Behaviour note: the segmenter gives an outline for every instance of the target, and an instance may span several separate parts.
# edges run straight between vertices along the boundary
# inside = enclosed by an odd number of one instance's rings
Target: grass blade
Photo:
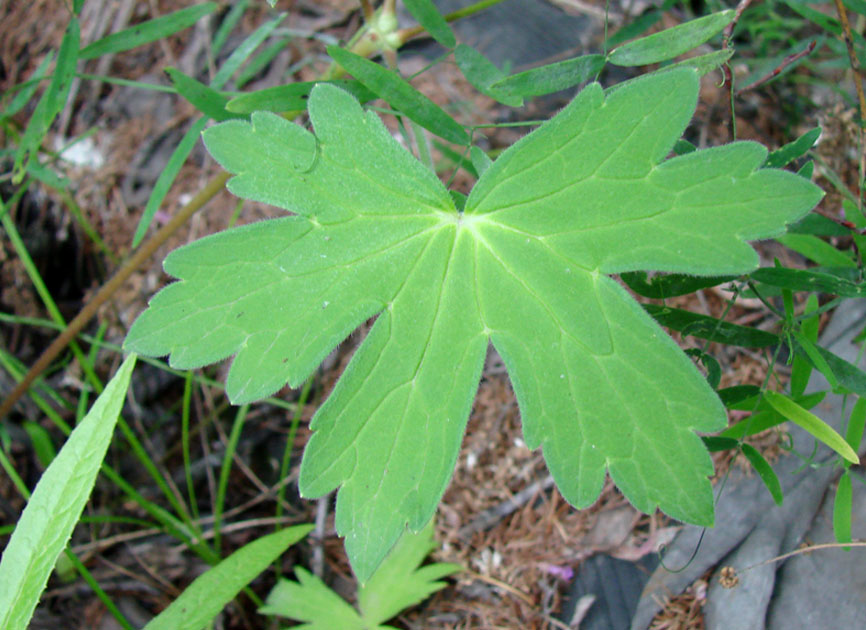
[[[373,92],[411,119],[438,136],[455,144],[466,145],[470,140],[464,128],[436,104],[403,79],[374,62],[336,46],[329,46],[327,50],[329,55],[346,70]]]
[[[40,82],[45,76],[50,65],[54,58],[52,54],[48,54],[43,60],[34,72],[31,78],[23,84],[15,88],[19,90],[12,99],[9,104],[0,115],[0,120],[13,116],[26,106],[36,91]],[[10,93],[7,90],[6,94]]]
[[[235,118],[246,118],[246,116],[231,113],[226,110],[226,105],[229,99],[216,90],[207,86],[193,78],[174,68],[167,68],[165,71],[174,85],[178,93],[195,107],[204,115],[217,121],[222,121]]]
[[[301,539],[312,529],[313,525],[297,525],[260,538],[246,545],[199,577],[167,608],[145,626],[144,630],[202,630],[238,592],[264,570],[291,545]]]
[[[123,30],[109,35],[81,49],[79,59],[91,59],[105,55],[124,51],[159,40],[178,32],[192,25],[202,17],[211,13],[217,8],[217,4],[213,2],[207,2],[186,8],[161,17],[146,21]]]
[[[270,35],[285,17],[285,13],[273,19],[261,25],[240,44],[223,64],[211,82],[211,86],[216,89],[221,89],[248,58]]]
[[[508,76],[481,53],[471,47],[460,43],[454,51],[455,60],[464,77],[480,92],[506,105],[513,107],[519,107],[523,105],[523,98],[519,96],[494,89],[490,86]]]
[[[749,347],[761,347],[774,346],[780,342],[780,338],[773,334],[754,328],[740,326],[711,317],[680,309],[644,303],[642,307],[661,325],[679,331],[687,331],[688,335],[730,345]]]
[[[785,396],[774,391],[766,391],[765,396],[767,402],[781,414],[791,421],[807,431],[817,439],[832,449],[848,461],[854,464],[860,463],[856,453],[851,447],[833,428],[818,417],[800,406]]]
[[[608,59],[611,63],[621,66],[638,66],[652,64],[671,59],[704,43],[719,32],[734,19],[734,10],[727,10],[693,20],[620,46],[611,52]]]
[[[0,562],[0,626],[6,630],[22,630],[26,628],[58,556],[63,550],[88,499],[113,434],[114,428],[125,398],[136,356],[131,354],[124,362],[84,419],[75,429],[60,452],[42,476],[20,519]]]
[[[58,53],[54,74],[45,92],[38,103],[23,136],[15,155],[13,183],[20,183],[25,173],[23,166],[26,160],[33,157],[55,118],[65,106],[78,59],[78,51],[80,36],[79,21],[73,17],[67,28]]]
[[[770,465],[762,455],[750,444],[745,443],[741,445],[743,453],[758,473],[777,505],[782,505],[783,501],[783,494],[780,482],[777,476]]]
[[[227,111],[240,114],[246,114],[255,111],[270,111],[274,112],[303,111],[307,109],[307,101],[313,87],[319,82],[312,81],[294,83],[267,88],[238,96],[230,100],[226,107]],[[366,88],[363,84],[356,80],[349,80],[340,79],[328,81],[353,95],[359,102],[364,103],[376,99],[377,95]]]

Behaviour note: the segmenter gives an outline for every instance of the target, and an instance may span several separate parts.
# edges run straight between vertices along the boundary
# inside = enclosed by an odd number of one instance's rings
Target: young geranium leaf
[[[166,272],[182,280],[161,291],[128,333],[126,346],[147,355],[166,355],[177,368],[199,366],[236,354],[226,385],[231,401],[244,402],[268,395],[285,383],[299,385],[339,342],[371,316],[378,317],[334,390],[316,414],[301,467],[300,486],[303,496],[319,497],[339,486],[336,522],[359,580],[366,581],[408,525],[415,532],[428,523],[451,475],[488,346],[491,341],[505,361],[519,401],[527,445],[540,447],[562,494],[578,508],[596,500],[607,470],[634,506],[646,512],[659,507],[677,519],[706,525],[713,522],[712,463],[696,431],[715,431],[726,425],[724,407],[689,359],[608,274],[645,269],[708,275],[745,273],[757,266],[758,256],[744,240],[774,236],[813,207],[823,194],[812,183],[791,173],[761,168],[767,152],[756,143],[742,142],[664,160],[694,113],[699,78],[692,69],[678,69],[634,79],[609,93],[592,83],[556,116],[507,150],[482,174],[460,213],[442,183],[398,144],[373,112],[365,113],[351,96],[330,84],[314,87],[308,106],[316,137],[267,112],[252,116],[252,124],[232,120],[205,131],[205,143],[215,159],[236,176],[228,185],[236,195],[281,206],[296,215],[230,230],[174,251],[165,261]],[[302,160],[280,160],[281,149],[296,139]]]

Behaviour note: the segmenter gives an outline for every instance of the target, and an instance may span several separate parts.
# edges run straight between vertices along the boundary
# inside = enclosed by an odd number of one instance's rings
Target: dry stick
[[[866,547],[866,542],[860,541],[851,541],[853,542],[833,543],[826,543],[807,546],[792,551],[749,566],[738,571],[737,574],[741,574],[768,564],[784,560],[791,557],[802,554],[811,552],[816,550],[827,549],[857,547]]]
[[[858,194],[858,208],[862,214],[863,209],[861,184],[866,176],[866,154],[864,154],[864,134],[863,125],[866,120],[866,97],[863,90],[861,68],[853,47],[851,30],[846,9],[841,0],[834,0],[843,30],[843,35],[851,66],[858,98],[860,113],[860,121],[858,134],[860,147]]]
[[[221,173],[206,184],[202,190],[150,239],[135,252],[129,259],[84,307],[42,354],[5,400],[0,405],[0,418],[4,417],[27,391],[36,379],[66,347],[95,315],[100,307],[118,290],[134,271],[155,253],[158,248],[198,210],[216,195],[224,186],[230,176],[228,173]]]
[[[746,91],[753,89],[765,83],[779,75],[783,70],[794,62],[808,55],[813,52],[816,46],[817,41],[812,41],[808,47],[802,51],[790,55],[784,58],[780,64],[770,72],[748,85],[736,91],[736,94],[739,95]]]

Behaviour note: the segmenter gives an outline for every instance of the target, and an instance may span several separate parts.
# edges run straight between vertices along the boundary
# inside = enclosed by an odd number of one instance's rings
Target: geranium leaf
[[[407,526],[417,532],[430,520],[452,472],[488,345],[491,341],[505,361],[519,401],[527,444],[541,448],[562,494],[577,507],[587,506],[597,498],[607,471],[639,510],[662,509],[679,520],[712,524],[711,461],[696,431],[717,431],[725,425],[725,410],[703,377],[673,342],[608,274],[647,269],[704,275],[745,273],[757,266],[757,256],[744,240],[777,235],[816,204],[823,193],[803,177],[771,169],[758,170],[767,152],[756,143],[742,142],[664,160],[694,113],[698,89],[697,72],[679,68],[633,80],[606,93],[596,83],[587,87],[559,114],[500,155],[482,175],[460,213],[442,183],[393,139],[375,114],[364,111],[351,96],[330,84],[315,87],[308,106],[316,137],[268,113],[253,114],[251,124],[231,120],[204,132],[211,155],[236,176],[228,186],[235,194],[284,207],[296,215],[215,234],[170,254],[165,270],[182,280],[161,291],[130,331],[126,346],[146,355],[170,355],[173,366],[194,367],[235,355],[226,390],[235,403],[267,396],[285,383],[299,384],[334,347],[367,318],[378,317],[330,397],[316,413],[301,469],[300,486],[303,496],[318,497],[338,487],[337,522],[358,579],[366,581]]]

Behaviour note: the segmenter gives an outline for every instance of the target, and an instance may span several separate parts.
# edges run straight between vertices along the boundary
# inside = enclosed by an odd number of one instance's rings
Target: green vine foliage
[[[607,90],[589,83],[563,111],[505,151],[485,169],[468,198],[449,193],[437,177],[395,141],[378,117],[337,86],[324,84],[312,88],[308,110],[315,134],[266,111],[216,125],[203,134],[208,151],[234,176],[228,188],[240,197],[280,206],[292,215],[226,231],[176,250],[165,261],[166,272],[181,280],[163,289],[130,329],[125,348],[149,356],[169,355],[174,368],[195,368],[233,356],[226,390],[233,403],[245,403],[302,383],[333,348],[370,317],[376,321],[331,395],[316,413],[301,467],[300,488],[304,497],[319,497],[339,487],[336,522],[359,581],[366,581],[407,527],[418,532],[430,521],[452,473],[489,344],[503,357],[518,399],[527,446],[541,450],[563,496],[576,507],[589,506],[599,494],[607,471],[631,503],[644,512],[659,508],[678,520],[705,525],[713,523],[712,463],[697,433],[719,431],[727,424],[723,405],[691,361],[610,275],[643,270],[709,275],[749,273],[759,259],[746,241],[777,236],[816,205],[823,193],[803,176],[763,166],[768,152],[757,143],[740,142],[665,159],[694,114],[699,86],[697,71],[684,67],[642,76]]]

